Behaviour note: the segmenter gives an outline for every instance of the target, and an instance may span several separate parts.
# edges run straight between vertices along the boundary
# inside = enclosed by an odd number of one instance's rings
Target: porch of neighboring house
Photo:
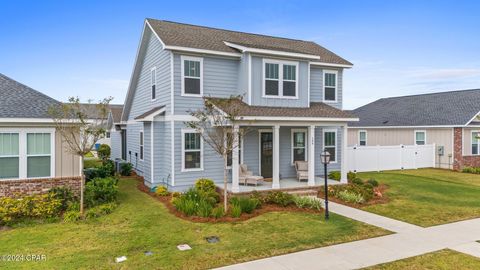
[[[291,122],[279,121],[267,123],[255,121],[247,124],[234,125],[232,129],[235,145],[232,154],[230,168],[230,181],[227,186],[228,191],[234,193],[241,193],[255,191],[276,190],[317,189],[324,185],[324,167],[320,159],[320,155],[323,150],[330,152],[333,162],[328,167],[328,172],[335,170],[341,172],[341,181],[328,180],[328,184],[343,184],[347,182],[347,175],[345,151],[347,131],[346,123],[333,122]],[[298,182],[295,163],[297,161],[304,161],[308,168],[304,173],[309,175]],[[257,177],[258,181],[248,181],[246,185],[242,173],[241,165],[246,167],[252,177]],[[223,184],[218,183],[218,187],[223,190]]]

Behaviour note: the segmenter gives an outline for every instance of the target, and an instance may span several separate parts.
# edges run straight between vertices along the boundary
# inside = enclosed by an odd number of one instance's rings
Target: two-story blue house
[[[233,95],[243,95],[239,105],[243,122],[232,129],[241,131],[248,126],[249,133],[239,136],[240,145],[232,153],[230,184],[231,192],[241,191],[238,181],[239,164],[244,164],[256,175],[271,179],[271,183],[266,182],[262,188],[283,188],[286,179],[294,179],[296,175],[294,160],[308,161],[308,182],[302,185],[315,186],[315,177],[323,174],[323,167],[320,161],[320,153],[325,149],[331,153],[330,170],[340,170],[342,182],[346,182],[346,160],[347,122],[359,120],[342,109],[343,79],[343,69],[352,67],[351,63],[313,42],[226,30],[152,19],[146,19],[133,70],[121,122],[126,125],[126,159],[132,163],[137,173],[143,175],[147,186],[167,185],[170,189],[179,190],[192,185],[198,177],[208,177],[219,183],[223,182],[223,159],[204,142],[196,131],[186,128],[185,121],[192,121],[189,111],[203,107],[203,97],[227,98]]]

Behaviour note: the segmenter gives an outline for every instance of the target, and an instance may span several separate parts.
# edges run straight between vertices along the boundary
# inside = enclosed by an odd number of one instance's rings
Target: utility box
[[[443,156],[444,154],[444,146],[437,146],[437,155],[439,156]]]

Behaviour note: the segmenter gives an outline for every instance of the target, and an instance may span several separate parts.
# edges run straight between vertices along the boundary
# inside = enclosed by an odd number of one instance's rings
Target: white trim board
[[[261,49],[249,47],[244,46],[229,42],[225,41],[224,40],[224,44],[228,46],[239,50],[243,52],[243,53],[247,52],[263,54],[271,55],[284,56],[296,58],[302,58],[319,60],[320,56],[316,55],[300,53],[297,53],[282,51],[275,50]]]
[[[199,134],[200,132],[194,129],[186,128],[182,128],[181,131],[181,144],[182,142],[181,149],[181,162],[182,166],[181,168],[181,172],[188,172],[203,171],[204,169],[204,152],[203,139],[200,134],[200,168],[186,169],[185,166],[185,134],[188,133],[194,133]]]
[[[203,68],[204,70],[203,63],[203,58],[201,57],[196,57],[181,55],[180,58],[181,64],[181,68],[180,72],[181,76],[181,96],[186,97],[203,97]],[[185,76],[184,63],[186,61],[190,61],[199,62],[200,72],[200,76],[199,78],[195,77],[187,77]],[[199,85],[200,83],[200,93],[198,94],[185,93],[185,78],[199,79],[200,80]]]

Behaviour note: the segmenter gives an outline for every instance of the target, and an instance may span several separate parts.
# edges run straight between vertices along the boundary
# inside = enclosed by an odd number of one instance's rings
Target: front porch
[[[240,185],[239,190],[234,193],[249,193],[255,191],[259,191],[259,192],[263,191],[278,190],[294,190],[311,189],[318,188],[324,186],[324,178],[318,175],[315,179],[315,183],[313,186],[309,186],[307,181],[299,181],[294,178],[288,178],[280,179],[280,188],[272,188],[272,182],[263,181],[263,183],[257,186],[253,185]],[[328,185],[335,185],[344,184],[339,181],[328,179]],[[228,183],[227,188],[228,192],[232,192],[232,183]],[[217,188],[223,189],[223,184],[217,184]]]

